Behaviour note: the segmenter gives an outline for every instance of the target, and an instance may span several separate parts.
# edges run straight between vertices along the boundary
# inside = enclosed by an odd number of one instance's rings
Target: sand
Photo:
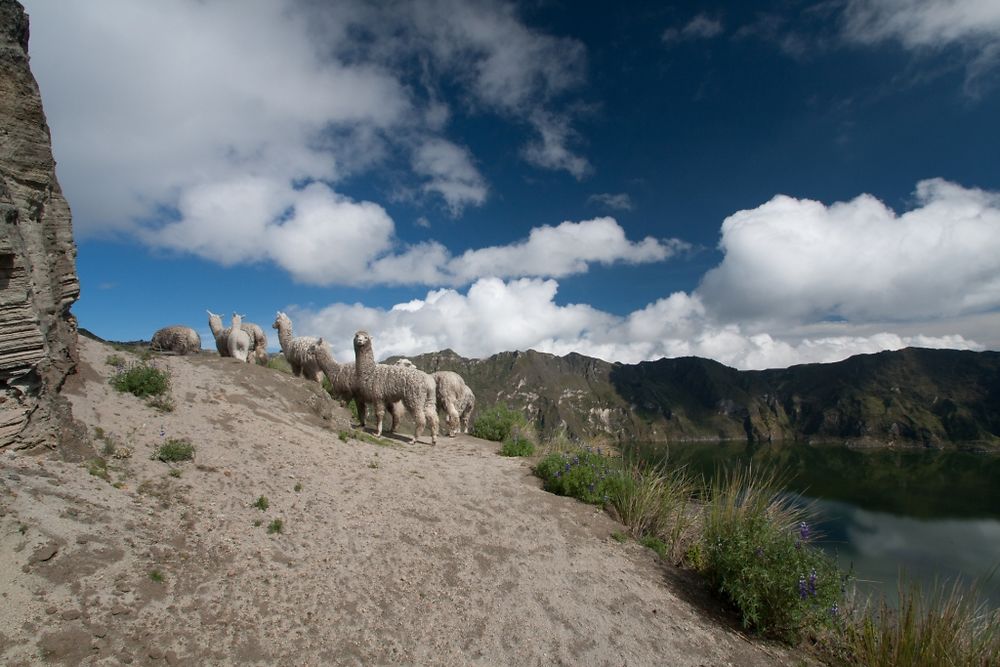
[[[64,389],[82,423],[100,451],[110,439],[121,458],[107,456],[107,480],[87,471],[94,452],[7,452],[0,455],[0,658],[4,664],[357,665],[749,665],[800,664],[809,657],[746,636],[694,575],[666,565],[653,552],[633,542],[620,543],[610,536],[624,528],[598,508],[543,492],[527,461],[498,456],[496,444],[466,436],[375,444],[351,428],[349,413],[311,382],[211,354],[156,357],[155,363],[170,372],[175,410],[165,414],[109,387],[109,355],[130,356],[81,336],[79,369]],[[170,438],[187,438],[196,446],[194,461],[170,464],[150,459],[159,445]],[[267,532],[275,518],[282,520],[282,532]],[[262,495],[269,501],[266,511],[252,505]]]

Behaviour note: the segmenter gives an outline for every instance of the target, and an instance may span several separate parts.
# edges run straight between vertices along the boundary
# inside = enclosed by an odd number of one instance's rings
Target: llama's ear
[[[320,346],[325,345],[324,340],[321,336],[317,341],[317,345]]]

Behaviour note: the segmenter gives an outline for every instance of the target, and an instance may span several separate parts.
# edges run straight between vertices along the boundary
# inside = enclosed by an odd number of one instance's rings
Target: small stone
[[[50,606],[45,609],[45,613],[49,615],[51,615],[55,614],[58,610],[59,609],[55,606]]]
[[[106,626],[97,624],[91,627],[91,631],[95,637],[100,638],[105,638],[109,630]]]
[[[164,653],[162,650],[155,648],[151,648],[148,652],[148,657],[153,660],[158,660],[164,658]]]
[[[112,616],[124,615],[128,615],[131,611],[126,607],[120,604],[113,607],[110,612]]]
[[[77,609],[70,609],[62,612],[62,619],[69,621],[79,619],[82,613]]]
[[[177,654],[173,650],[169,650],[164,653],[164,657],[166,661],[170,665],[174,665],[178,664],[179,660]]]
[[[132,590],[126,581],[122,581],[117,582],[115,587],[117,591],[124,593],[130,592]]]

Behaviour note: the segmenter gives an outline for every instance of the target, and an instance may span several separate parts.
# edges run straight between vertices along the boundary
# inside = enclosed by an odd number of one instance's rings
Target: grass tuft
[[[115,389],[124,393],[130,393],[138,397],[157,396],[166,393],[169,388],[169,374],[148,363],[142,362],[121,367],[111,378],[110,382]]]
[[[268,524],[267,531],[268,534],[279,534],[283,532],[283,522],[281,518],[276,518]]]
[[[907,583],[902,575],[899,584],[899,607],[892,607],[882,598],[875,609],[866,608],[857,613],[846,627],[843,635],[846,652],[854,662],[875,667],[888,667],[898,665],[946,665],[993,666],[1000,665],[1000,610],[992,609],[976,595],[974,587],[967,587],[958,582],[936,582],[926,593],[915,583]]]
[[[152,458],[164,462],[176,462],[192,460],[194,456],[195,447],[187,438],[177,439],[172,438],[161,444]]]
[[[535,474],[542,479],[545,490],[559,495],[570,496],[591,504],[601,504],[607,501],[616,487],[622,483],[622,473],[620,461],[603,455],[600,449],[594,450],[586,448],[571,452],[550,454],[542,459],[534,468]]]
[[[266,496],[262,495],[250,506],[256,508],[262,511],[266,511],[269,507],[269,502]]]

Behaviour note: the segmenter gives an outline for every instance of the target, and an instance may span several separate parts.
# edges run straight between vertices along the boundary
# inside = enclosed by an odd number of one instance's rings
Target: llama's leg
[[[377,422],[376,436],[381,436],[382,432],[383,422],[385,410],[384,402],[380,401],[375,401],[374,408],[376,412]]]
[[[459,429],[459,414],[453,403],[449,402],[446,406],[446,424],[449,437],[455,437],[456,433]]]
[[[428,418],[431,435],[431,444],[436,446],[436,436],[438,431],[439,425],[436,407],[430,409],[428,412]]]
[[[293,376],[297,377],[301,377],[302,373],[302,367],[297,363],[289,361],[291,368]]]
[[[419,408],[412,410],[415,423],[415,431],[412,443],[416,443],[422,433],[425,423],[425,418],[424,411]]]
[[[355,396],[354,401],[359,420],[359,427],[363,430],[366,425],[366,406],[364,402]]]

